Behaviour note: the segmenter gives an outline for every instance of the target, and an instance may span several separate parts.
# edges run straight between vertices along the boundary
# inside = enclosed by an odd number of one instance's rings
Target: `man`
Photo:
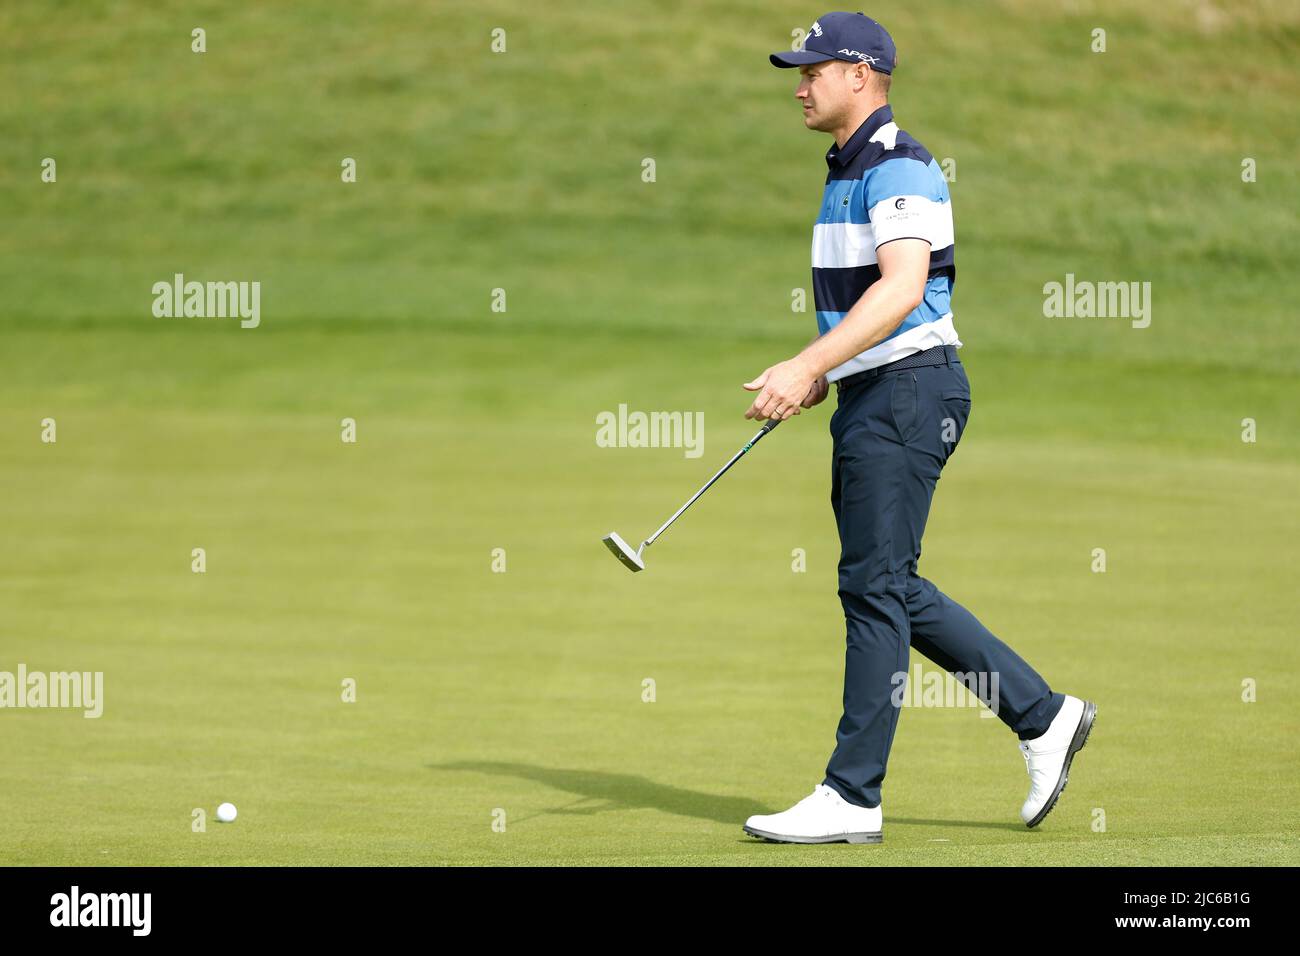
[[[795,357],[768,368],[743,387],[758,392],[745,417],[786,419],[823,401],[834,381],[839,402],[829,424],[833,440],[832,501],[840,538],[839,593],[847,624],[843,713],[824,780],[805,798],[781,814],[750,816],[743,830],[771,841],[877,843],[882,841],[881,788],[902,702],[894,693],[908,670],[909,645],[972,686],[991,689],[981,698],[1018,737],[1032,785],[1020,816],[1032,828],[1051,810],[1065,785],[1073,755],[1084,746],[1096,713],[1094,703],[1052,691],[1042,677],[966,610],[916,573],[921,541],[936,481],[966,425],[972,403],[950,305],[954,279],[954,234],[947,183],[933,157],[895,123],[886,98],[897,58],[893,40],[880,24],[860,13],[833,12],[813,23],[801,50],[771,54],[772,64],[801,72],[796,95],[807,127],[835,137],[825,157],[829,169],[812,245],[813,284],[819,335]]]

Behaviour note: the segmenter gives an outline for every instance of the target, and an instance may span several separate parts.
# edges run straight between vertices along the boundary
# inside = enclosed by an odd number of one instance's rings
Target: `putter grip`
[[[768,419],[757,434],[747,443],[742,450],[742,454],[746,452],[756,444],[763,437],[775,428],[780,423],[781,419]]]

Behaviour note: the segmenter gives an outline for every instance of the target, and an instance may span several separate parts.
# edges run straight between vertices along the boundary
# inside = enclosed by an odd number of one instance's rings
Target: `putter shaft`
[[[658,529],[642,543],[642,548],[648,547],[683,513],[731,467],[767,434],[771,431],[780,423],[781,419],[769,419],[754,437],[744,446],[737,453]]]

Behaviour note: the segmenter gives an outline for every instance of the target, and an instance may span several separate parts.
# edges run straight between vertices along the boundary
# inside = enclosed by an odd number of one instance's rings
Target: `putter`
[[[769,419],[756,435],[747,443],[702,487],[656,531],[635,550],[614,531],[603,538],[603,542],[615,557],[631,571],[636,572],[645,569],[643,553],[660,535],[733,465],[767,434],[779,424],[782,419]]]

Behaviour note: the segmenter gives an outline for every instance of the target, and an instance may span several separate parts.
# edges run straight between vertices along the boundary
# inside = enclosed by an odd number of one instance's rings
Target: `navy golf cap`
[[[861,13],[832,12],[823,15],[812,24],[800,50],[771,53],[770,60],[775,67],[788,68],[832,59],[867,63],[871,69],[890,75],[898,62],[895,43],[882,25]]]

